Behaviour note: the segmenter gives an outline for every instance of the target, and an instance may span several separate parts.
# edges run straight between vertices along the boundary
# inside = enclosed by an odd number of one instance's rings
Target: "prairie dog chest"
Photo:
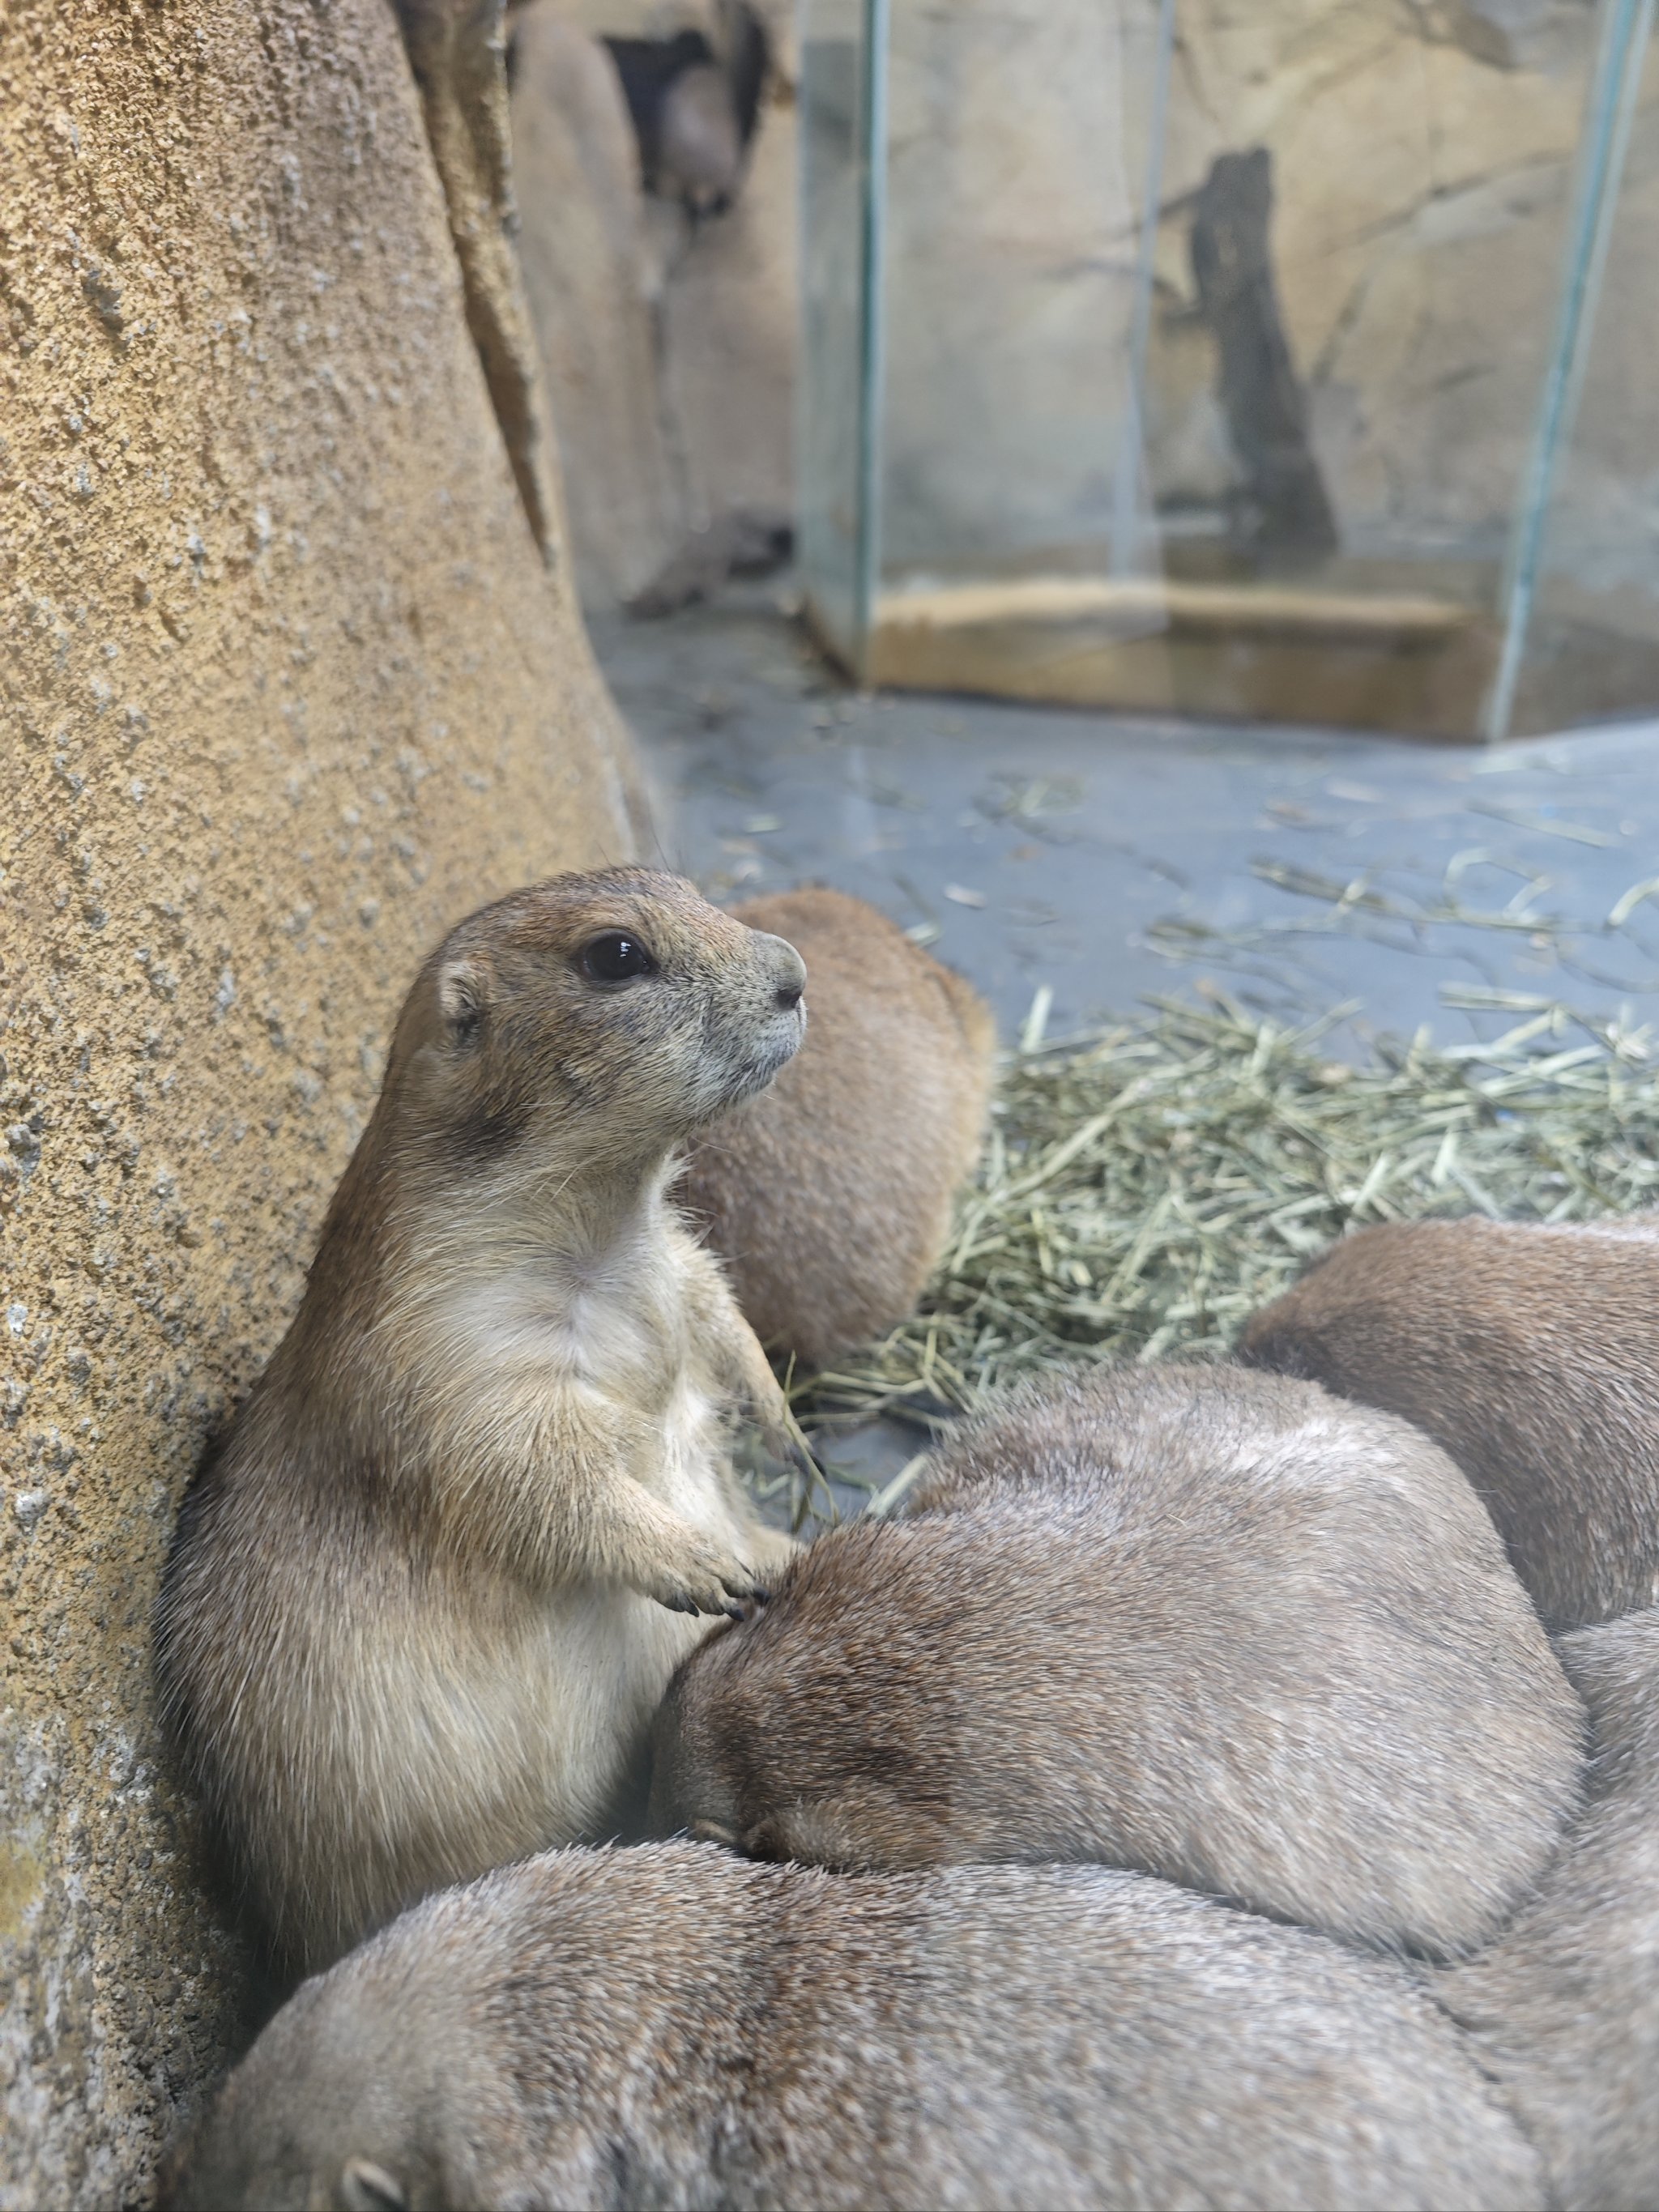
[[[497,1398],[503,1392],[532,1401],[564,1390],[599,1400],[652,1429],[655,1458],[671,1470],[706,1460],[720,1444],[719,1395],[700,1351],[689,1290],[675,1249],[652,1243],[595,1256],[553,1256],[526,1264],[461,1294],[455,1313],[459,1350],[477,1373],[480,1389]]]

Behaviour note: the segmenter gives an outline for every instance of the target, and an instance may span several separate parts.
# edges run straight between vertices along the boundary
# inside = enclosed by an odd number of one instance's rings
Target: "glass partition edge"
[[[888,112],[890,0],[862,0],[862,59],[860,144],[860,332],[853,647],[856,674],[861,683],[868,683],[881,556],[881,428],[884,348]]]
[[[1589,91],[1556,325],[1500,587],[1501,647],[1483,720],[1483,734],[1491,742],[1508,736],[1536,588],[1543,528],[1559,453],[1567,436],[1587,356],[1655,11],[1655,0],[1603,0],[1604,12]]]

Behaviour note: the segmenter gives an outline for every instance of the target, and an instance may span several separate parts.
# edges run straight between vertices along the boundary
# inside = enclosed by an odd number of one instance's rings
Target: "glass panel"
[[[1147,410],[1148,457],[1172,590],[1170,701],[1184,709],[1475,735],[1495,661],[1499,579],[1553,327],[1595,10],[1544,0],[1467,0],[1456,8],[1396,6],[1389,0],[1239,9],[1182,0],[1180,52],[1170,107]]]
[[[1650,288],[1653,86],[1643,92],[1578,432],[1561,449],[1544,532],[1522,531],[1563,322],[1564,260],[1583,199],[1580,135],[1599,113],[1595,55],[1621,21],[1646,23],[1651,0],[1480,0],[1401,8],[1395,0],[892,0],[882,285],[884,368],[869,387],[859,153],[861,26],[882,0],[805,0],[803,115],[805,265],[802,553],[812,612],[842,656],[880,681],[1131,708],[1478,736],[1506,692],[1514,655],[1502,664],[1516,549],[1541,544],[1541,578],[1516,724],[1531,729],[1654,700],[1659,650],[1651,582],[1658,495],[1645,429]],[[870,656],[861,655],[860,551],[880,554]],[[875,497],[860,497],[874,424]]]
[[[1511,726],[1516,734],[1534,733],[1609,715],[1659,711],[1659,384],[1654,365],[1659,355],[1659,52],[1648,40],[1650,6],[1634,24],[1626,85],[1634,101],[1621,173],[1610,180],[1616,194],[1577,403],[1558,454],[1540,548],[1539,570]]]
[[[892,25],[884,568],[895,579],[921,572],[972,577],[1099,571],[1110,534],[1114,477],[1123,417],[1134,255],[1133,218],[1125,166],[1123,55],[1115,8],[1036,0],[896,0]]]
[[[1090,0],[894,0],[891,32],[881,545],[874,672],[884,679],[1065,696],[1076,658],[1103,638],[1158,628],[1162,599],[1142,580],[1157,567],[1131,403],[1139,240],[1137,177],[1151,144],[1142,78],[1153,69],[1158,31],[1129,52],[1118,9]]]
[[[864,335],[860,134],[863,9],[860,0],[801,0],[800,140],[802,344],[797,441],[799,558],[811,617],[826,645],[849,666],[859,658],[859,584],[861,407],[871,403],[860,390]]]

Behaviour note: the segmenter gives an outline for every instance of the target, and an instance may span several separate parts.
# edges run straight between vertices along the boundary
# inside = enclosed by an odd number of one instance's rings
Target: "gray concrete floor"
[[[764,586],[660,623],[599,622],[594,639],[617,698],[637,733],[659,796],[659,855],[724,901],[808,879],[864,895],[918,933],[988,994],[1012,1034],[1043,984],[1053,992],[1050,1036],[1210,979],[1255,1011],[1299,1024],[1356,1000],[1333,1040],[1339,1051],[1428,1025],[1438,1042],[1493,1037],[1550,1006],[1640,1026],[1659,1016],[1659,890],[1608,926],[1622,896],[1659,871],[1659,722],[1486,750],[1279,727],[1185,724],[907,694],[863,699],[836,681]]]
[[[720,902],[812,879],[864,896],[914,931],[989,995],[1012,1037],[1044,985],[1052,993],[1049,1036],[1210,982],[1259,1013],[1298,1026],[1344,1010],[1320,1049],[1361,1054],[1376,1036],[1429,1030],[1449,1046],[1539,1024],[1539,1044],[1582,1042],[1576,1020],[1659,1025],[1659,898],[1625,899],[1659,871],[1659,722],[1489,750],[1274,727],[1189,725],[908,695],[863,699],[836,681],[764,587],[659,623],[599,622],[594,642],[655,785],[660,862],[690,875]],[[815,1440],[846,1515],[918,1449],[916,1432],[880,1421]]]

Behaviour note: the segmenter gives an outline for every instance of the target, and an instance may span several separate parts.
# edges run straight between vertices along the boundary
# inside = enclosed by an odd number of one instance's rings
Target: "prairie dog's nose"
[[[805,989],[806,968],[800,956],[787,940],[770,933],[758,933],[773,978],[776,1001],[781,1009],[790,1010],[799,1005]]]

